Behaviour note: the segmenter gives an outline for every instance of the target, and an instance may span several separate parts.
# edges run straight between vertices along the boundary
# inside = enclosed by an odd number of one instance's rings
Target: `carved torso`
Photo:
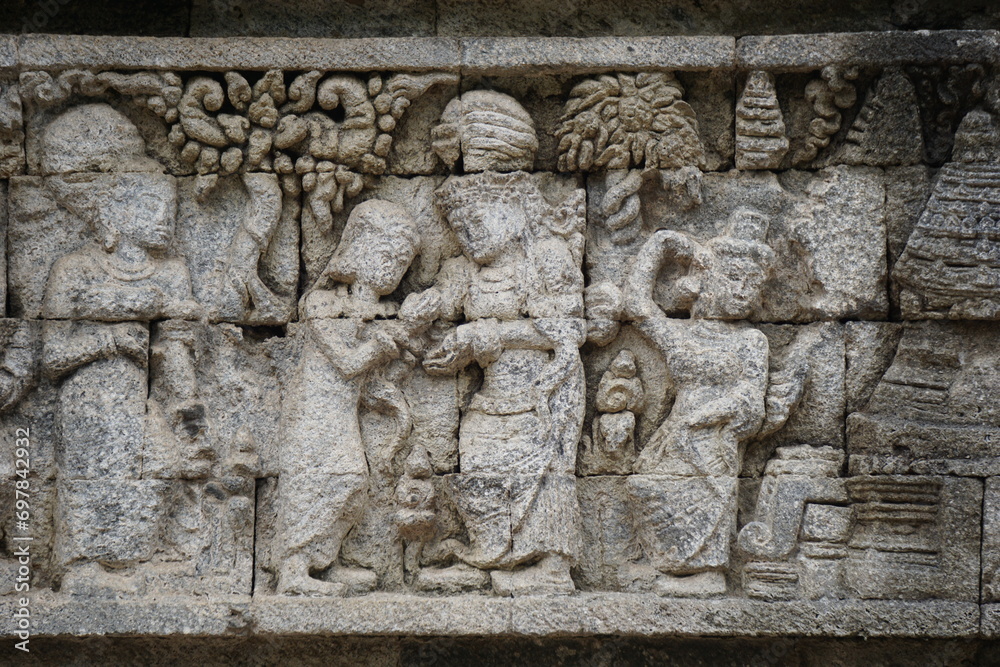
[[[107,253],[93,242],[77,251],[61,258],[53,265],[46,287],[42,311],[43,317],[53,319],[85,319],[119,321],[146,320],[157,318],[188,318],[194,314],[190,279],[187,268],[180,260],[151,257],[147,269],[132,275],[116,270]]]
[[[739,473],[738,445],[756,432],[764,418],[768,375],[768,342],[763,334],[746,324],[707,320],[674,320],[663,318],[641,323],[638,328],[663,352],[676,396],[669,416],[654,435],[651,443],[640,457],[640,471],[662,474],[720,474],[735,475]]]

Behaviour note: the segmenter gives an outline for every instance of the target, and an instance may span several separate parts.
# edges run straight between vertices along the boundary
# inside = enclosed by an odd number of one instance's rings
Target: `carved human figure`
[[[362,516],[368,496],[370,475],[358,414],[365,390],[377,377],[381,368],[401,354],[400,344],[430,324],[437,314],[437,298],[433,291],[409,298],[399,309],[398,319],[377,319],[397,315],[397,304],[381,299],[395,290],[417,252],[419,242],[414,220],[400,205],[374,199],[356,206],[349,217],[339,245],[315,288],[303,298],[304,337],[301,361],[291,392],[279,482],[279,529],[284,552],[278,567],[278,592],[291,595],[336,595],[373,589],[377,583],[374,572],[339,563],[342,541]]]
[[[46,284],[42,313],[49,321],[44,330],[43,368],[52,379],[61,381],[59,423],[63,441],[59,452],[60,516],[56,550],[62,564],[70,568],[63,580],[64,590],[82,592],[109,589],[136,592],[143,583],[120,576],[152,556],[164,518],[168,482],[143,474],[149,333],[146,320],[169,317],[190,318],[199,314],[185,264],[164,254],[172,238],[176,201],[175,183],[145,152],[145,145],[134,124],[107,104],[74,107],[51,122],[41,135],[41,164],[47,184],[59,204],[87,224],[96,240],[55,261]]]
[[[735,529],[737,480],[745,444],[752,438],[777,429],[787,419],[789,407],[800,397],[803,383],[769,383],[769,346],[764,334],[744,321],[758,304],[761,288],[771,269],[774,253],[766,244],[767,220],[755,212],[740,210],[734,213],[724,234],[702,245],[680,233],[660,230],[648,240],[636,258],[625,287],[625,310],[638,329],[662,354],[676,394],[670,413],[641,450],[627,485],[646,564],[623,568],[624,585],[655,590],[664,595],[718,595],[727,589],[724,574]],[[690,263],[689,274],[681,279],[689,300],[691,319],[669,319],[652,299],[654,281],[667,258]]]
[[[471,544],[457,547],[454,554],[465,564],[490,571],[494,590],[503,595],[573,591],[570,568],[577,553],[578,508],[575,492],[575,458],[584,416],[584,376],[578,348],[584,341],[582,255],[583,192],[579,190],[558,208],[548,204],[531,175],[517,170],[530,168],[537,143],[530,117],[511,97],[490,91],[474,91],[453,102],[461,107],[436,133],[438,149],[454,159],[460,152],[466,169],[481,172],[449,178],[437,193],[436,203],[456,235],[464,255],[445,262],[437,283],[447,320],[466,319],[423,362],[430,373],[453,373],[475,362],[483,370],[482,384],[462,414],[459,436],[459,472],[449,478],[452,492]],[[456,142],[450,150],[440,142],[449,137]]]
[[[61,206],[88,224],[95,240],[56,261],[49,274],[41,314],[46,319],[89,319],[107,321],[140,321],[169,318],[188,319],[201,315],[201,307],[193,300],[189,272],[181,260],[164,256],[173,235],[177,206],[176,183],[157,162],[145,156],[145,145],[135,126],[119,112],[105,104],[90,104],[71,109],[52,122],[41,136],[42,168],[48,176],[46,183]],[[96,131],[82,138],[80,128],[101,128],[109,134],[95,139]]]

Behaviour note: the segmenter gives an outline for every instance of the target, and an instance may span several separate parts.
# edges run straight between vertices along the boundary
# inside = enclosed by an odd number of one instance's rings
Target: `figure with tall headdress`
[[[463,411],[459,435],[459,471],[449,477],[450,489],[470,541],[454,553],[466,565],[490,572],[494,591],[503,595],[573,592],[570,570],[578,551],[578,510],[574,477],[576,450],[583,429],[585,386],[579,348],[585,340],[582,270],[584,193],[579,189],[564,202],[549,203],[530,173],[538,143],[531,117],[512,97],[492,91],[471,91],[450,102],[433,134],[436,152],[452,166],[460,160],[467,175],[449,177],[436,194],[436,204],[456,236],[464,254],[444,263],[438,282],[445,319],[464,320],[423,362],[429,372],[447,374],[476,363],[482,370],[483,382]]]

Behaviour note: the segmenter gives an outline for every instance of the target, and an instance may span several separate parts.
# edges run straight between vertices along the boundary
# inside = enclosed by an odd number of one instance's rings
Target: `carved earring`
[[[686,276],[677,280],[676,285],[680,301],[685,306],[689,306],[699,299],[702,289],[701,280],[693,276]]]
[[[103,233],[99,234],[101,247],[108,253],[112,253],[117,247],[119,240],[119,233],[115,230],[111,228],[105,228]]]

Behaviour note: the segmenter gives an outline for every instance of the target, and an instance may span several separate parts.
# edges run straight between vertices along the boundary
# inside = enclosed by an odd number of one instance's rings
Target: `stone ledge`
[[[462,40],[462,72],[470,74],[529,74],[571,72],[575,74],[613,70],[630,71],[656,69],[702,70],[731,68],[735,61],[735,39],[730,37],[669,36],[665,37],[538,38],[471,38]]]
[[[732,636],[751,637],[784,635],[841,637],[854,636],[877,637],[960,637],[977,635],[979,628],[979,605],[974,603],[947,601],[846,600],[773,602],[727,598],[707,600],[656,599],[648,596],[620,595],[583,595],[567,599],[514,600],[513,633],[539,636],[564,634],[577,635],[601,635],[605,634],[695,636]]]
[[[736,67],[747,69],[811,70],[832,63],[884,66],[899,64],[948,64],[970,62],[1000,62],[1000,31],[923,31],[878,33],[837,33],[746,37],[702,36],[555,38],[529,37],[491,38],[451,38],[445,37],[348,39],[288,38],[209,38],[101,37],[35,34],[20,37],[0,36],[0,69],[63,69],[73,67],[123,69],[221,70],[312,69],[335,71],[461,71],[468,74],[513,75],[571,72],[577,74],[605,71],[672,69],[695,71]]]
[[[745,37],[738,40],[736,47],[736,65],[742,69],[810,70],[830,64],[886,66],[904,64],[957,64],[969,62],[997,62],[1000,55],[1000,31],[965,31],[946,31],[834,33]]]
[[[445,636],[510,634],[512,599],[474,595],[466,595],[446,597],[426,597],[384,594],[352,598],[301,598],[278,596],[256,597],[251,605],[255,633],[269,635],[372,635]]]
[[[245,634],[249,617],[250,597],[246,596],[208,599],[204,598],[165,598],[153,600],[70,599],[64,596],[45,594],[31,597],[30,605],[32,636],[89,636],[100,635],[123,636],[174,636],[178,635],[217,636]],[[16,607],[16,594],[0,599],[0,610],[5,620],[2,631],[3,636],[12,638],[14,629],[13,614]]]
[[[163,636],[186,635],[222,636],[239,635],[272,636],[312,635],[397,636],[486,636],[507,635],[541,637],[612,635],[697,637],[702,636],[741,637],[797,636],[808,637],[973,637],[980,633],[980,609],[977,603],[939,601],[845,600],[805,602],[770,602],[729,598],[705,600],[660,599],[643,594],[581,594],[572,597],[500,598],[473,595],[442,598],[378,594],[355,598],[325,598],[241,597],[206,599],[177,597],[138,601],[116,600],[68,600],[55,595],[31,601],[33,636]],[[1000,637],[1000,605],[984,606],[983,635]],[[16,601],[10,597],[0,601],[0,614],[11,620]],[[6,622],[2,636],[12,637],[13,625]]]
[[[673,69],[698,70],[732,67],[735,61],[735,38],[729,37],[539,38],[377,38],[371,39],[94,37],[38,34],[18,38],[19,53],[11,52],[20,69],[62,69],[72,67],[94,67],[131,69],[154,68],[181,70],[272,69],[358,71],[385,69],[413,71],[439,70],[452,71],[462,70],[474,74],[515,74],[569,71],[580,73],[612,70]]]
[[[196,70],[256,70],[279,69],[298,70],[365,71],[391,69],[397,71],[457,71],[460,64],[460,41],[453,38],[390,38],[368,39],[262,38],[164,38],[142,37],[97,37],[54,35],[28,35],[19,39],[19,65],[22,70],[37,69],[96,68]]]

